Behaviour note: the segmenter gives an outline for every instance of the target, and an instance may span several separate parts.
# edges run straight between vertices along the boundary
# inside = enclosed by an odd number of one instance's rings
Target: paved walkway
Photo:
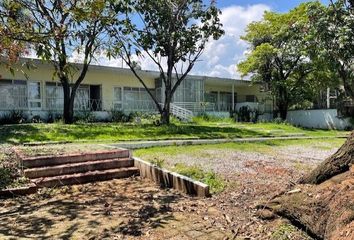
[[[287,137],[273,137],[251,138],[246,138],[224,139],[203,139],[169,140],[145,141],[132,141],[120,142],[112,144],[103,144],[103,145],[114,148],[120,148],[135,149],[152,147],[171,146],[193,145],[216,144],[226,143],[239,142],[239,143],[246,142],[260,142],[274,140],[294,140],[313,139],[317,139],[340,138],[338,137],[321,137],[299,136],[289,136]]]

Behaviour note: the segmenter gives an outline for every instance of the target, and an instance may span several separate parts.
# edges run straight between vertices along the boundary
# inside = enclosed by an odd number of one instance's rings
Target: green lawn
[[[271,152],[273,147],[292,146],[311,146],[311,148],[322,150],[329,150],[335,148],[339,148],[346,140],[342,138],[336,138],[332,139],[320,139],[322,140],[314,139],[288,140],[284,141],[278,140],[272,140],[261,142],[248,142],[215,144],[205,145],[176,146],[156,147],[134,150],[134,156],[140,157],[148,161],[153,161],[166,160],[159,157],[164,156],[174,156],[178,155],[182,153],[187,153],[192,156],[201,156],[205,154],[203,151],[207,149],[208,150],[223,150],[221,149],[230,150],[250,152],[267,153]]]
[[[341,138],[333,138],[331,139],[313,139],[291,140],[284,141],[276,140],[271,140],[263,142],[241,143],[229,143],[219,144],[201,145],[179,146],[155,147],[151,148],[135,150],[133,155],[157,165],[190,177],[208,184],[211,188],[212,192],[221,192],[226,186],[226,184],[223,177],[205,168],[205,164],[198,162],[202,157],[207,162],[213,162],[220,152],[236,151],[243,152],[261,153],[262,155],[275,156],[282,147],[301,147],[310,151],[315,150],[331,150],[335,148],[338,148],[344,143],[345,139]],[[307,168],[307,164],[297,163],[294,167],[301,168]]]
[[[0,126],[0,143],[21,143],[32,142],[55,141],[88,141],[93,142],[98,141],[113,142],[117,141],[138,140],[175,139],[187,139],[196,138],[205,139],[228,138],[262,137],[279,136],[283,136],[295,134],[301,134],[305,136],[335,136],[348,134],[348,132],[317,130],[307,130],[284,124],[265,123],[253,124],[245,124],[235,123],[227,121],[204,122],[197,122],[189,124],[178,123],[168,126],[157,127],[151,124],[140,125],[129,123],[130,124],[110,123],[88,123],[68,125],[64,125],[59,123],[51,124],[32,124],[10,125]]]

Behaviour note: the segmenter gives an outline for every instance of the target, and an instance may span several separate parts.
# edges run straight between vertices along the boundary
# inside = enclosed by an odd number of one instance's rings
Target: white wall
[[[287,121],[293,125],[300,126],[308,128],[327,129],[332,129],[343,130],[351,127],[352,126],[348,118],[345,119],[337,117],[337,109],[323,109],[321,110],[305,110],[289,111],[287,117]]]

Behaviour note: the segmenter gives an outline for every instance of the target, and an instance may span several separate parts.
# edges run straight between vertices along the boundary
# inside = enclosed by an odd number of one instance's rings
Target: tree
[[[214,0],[208,5],[204,4],[202,0],[180,0],[176,1],[168,0],[142,0],[140,1],[133,1],[133,7],[136,17],[142,21],[135,24],[132,23],[124,30],[130,34],[129,37],[122,35],[120,29],[116,27],[110,29],[115,48],[110,51],[114,56],[122,58],[129,67],[138,80],[144,87],[154,102],[161,115],[161,124],[169,124],[170,120],[170,106],[174,93],[187,76],[202,54],[206,44],[212,37],[215,41],[223,35],[222,25],[219,18],[220,11],[215,5]],[[142,57],[143,55],[151,59],[160,71],[160,78],[162,79],[164,87],[164,102],[160,103],[158,99],[149,89],[144,80],[135,69],[136,63],[134,60],[134,56]]]
[[[310,10],[311,24],[314,30],[313,35],[317,45],[317,52],[313,55],[317,58],[328,59],[331,67],[337,71],[338,75],[342,81],[347,96],[354,100],[354,72],[353,68],[354,44],[354,1],[349,1],[340,0],[331,3],[328,7],[319,8],[312,6]],[[313,171],[300,180],[301,183],[314,184],[319,184],[332,177],[338,174],[348,171],[350,166],[354,164],[354,133],[353,131],[342,147],[333,155],[328,158]]]
[[[23,29],[11,38],[14,39],[29,42],[40,58],[54,66],[55,71],[52,77],[58,77],[63,88],[64,100],[63,119],[66,124],[71,124],[74,120],[74,103],[77,89],[84,80],[95,53],[103,48],[106,37],[106,26],[115,23],[119,26],[117,14],[125,11],[125,3],[120,1],[115,1],[116,11],[111,11],[111,1],[99,0],[89,0],[85,1],[69,0],[13,0],[5,2],[4,6],[1,10],[2,14],[15,20],[17,17],[15,13],[24,8],[25,12],[32,23],[32,27],[27,29]],[[73,64],[68,61],[76,51],[82,55],[82,65],[79,69]],[[9,22],[1,22],[8,31],[14,25],[5,25]]]
[[[263,20],[249,24],[246,30],[246,34],[241,38],[250,44],[250,51],[245,60],[238,64],[237,68],[244,76],[250,74],[253,81],[265,84],[275,98],[275,104],[279,113],[281,118],[285,121],[289,106],[299,101],[299,92],[304,93],[304,86],[309,83],[308,78],[317,67],[309,59],[307,53],[307,44],[304,40],[307,33],[306,24],[308,20],[307,15],[308,4],[301,4],[296,8],[287,13],[265,12]]]
[[[0,22],[4,23],[5,21],[7,26],[13,26],[10,28],[6,28],[2,25],[0,25],[0,64],[4,65],[8,68],[13,72],[13,67],[12,69],[13,64],[19,60],[20,55],[28,53],[27,49],[27,45],[23,42],[19,41],[14,41],[11,37],[14,33],[19,31],[18,27],[23,28],[31,28],[31,23],[20,11],[17,15],[16,22],[22,24],[20,25],[14,24],[14,21],[10,18],[6,18],[0,11],[0,18],[1,18]],[[0,3],[0,8],[2,5]]]
[[[347,97],[354,101],[354,71],[353,67],[354,61],[354,33],[353,29],[354,23],[354,10],[352,1],[340,0],[330,3],[329,6],[321,6],[313,3],[309,9],[310,20],[309,24],[311,31],[312,40],[316,46],[312,54],[312,59],[326,59],[329,64],[329,67],[335,70],[339,79],[340,79],[344,88],[346,97]]]

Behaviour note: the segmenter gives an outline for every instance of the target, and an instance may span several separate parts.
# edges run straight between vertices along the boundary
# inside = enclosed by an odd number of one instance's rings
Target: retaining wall
[[[292,124],[298,126],[309,128],[324,129],[330,129],[343,130],[353,128],[349,118],[338,118],[336,109],[320,109],[318,110],[303,110],[289,111],[287,117],[287,121]]]

